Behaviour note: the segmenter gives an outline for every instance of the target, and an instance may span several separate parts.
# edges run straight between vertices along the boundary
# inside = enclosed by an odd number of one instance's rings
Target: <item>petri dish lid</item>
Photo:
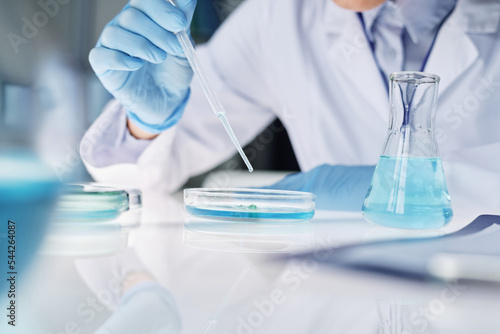
[[[100,186],[93,184],[67,184],[63,186],[61,197],[56,208],[56,217],[61,218],[90,221],[107,220],[117,218],[123,212],[129,210],[129,196],[127,191],[111,187],[104,186]]]
[[[219,189],[213,188],[193,188],[184,190],[184,202],[187,213],[192,217],[214,220],[235,221],[274,222],[278,221],[287,222],[308,221],[314,216],[315,210],[315,195],[307,192],[244,188],[223,188]]]

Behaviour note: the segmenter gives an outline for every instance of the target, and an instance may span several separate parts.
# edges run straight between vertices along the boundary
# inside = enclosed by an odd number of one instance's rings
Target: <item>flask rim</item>
[[[425,72],[411,71],[402,71],[396,72],[391,73],[389,77],[390,81],[407,81],[411,80],[417,83],[439,83],[440,79],[438,75],[430,73]]]

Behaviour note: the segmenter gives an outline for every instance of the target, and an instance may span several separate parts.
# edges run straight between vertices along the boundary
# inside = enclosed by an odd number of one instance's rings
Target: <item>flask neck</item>
[[[439,156],[433,129],[437,99],[439,77],[435,75],[419,72],[399,72],[391,74],[390,79],[390,100],[391,114],[388,135],[384,149],[383,155],[396,156],[437,157]]]

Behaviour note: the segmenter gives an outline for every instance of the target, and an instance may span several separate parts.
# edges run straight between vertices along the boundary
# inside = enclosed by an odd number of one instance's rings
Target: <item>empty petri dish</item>
[[[216,220],[235,221],[256,221],[254,222],[277,221],[287,222],[296,221],[308,221],[314,216],[315,210],[315,195],[311,193],[294,191],[283,191],[279,190],[235,188],[225,189],[199,188],[184,189],[184,202],[187,213],[192,217]]]

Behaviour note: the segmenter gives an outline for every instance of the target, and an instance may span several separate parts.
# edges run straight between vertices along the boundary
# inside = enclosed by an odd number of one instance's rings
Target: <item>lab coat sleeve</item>
[[[224,130],[219,120],[213,113],[197,81],[191,85],[191,96],[181,121],[176,125],[168,129],[151,141],[140,141],[131,137],[126,127],[126,120],[123,108],[116,101],[111,103],[91,127],[82,140],[81,149],[82,158],[90,174],[98,181],[142,188],[153,188],[171,192],[177,190],[190,177],[206,171],[218,165],[235,154],[236,150]],[[197,51],[204,70],[227,111],[227,117],[237,137],[242,145],[248,143],[270,123],[276,116],[273,110],[274,100],[269,88],[269,77],[266,72],[264,49],[266,24],[270,24],[270,3],[263,0],[250,0],[243,3],[224,23],[207,44],[199,47]]]
[[[500,206],[500,143],[494,143],[473,147],[459,151],[454,151],[442,156],[446,179],[455,216],[466,217],[472,219],[481,214],[498,214]]]

